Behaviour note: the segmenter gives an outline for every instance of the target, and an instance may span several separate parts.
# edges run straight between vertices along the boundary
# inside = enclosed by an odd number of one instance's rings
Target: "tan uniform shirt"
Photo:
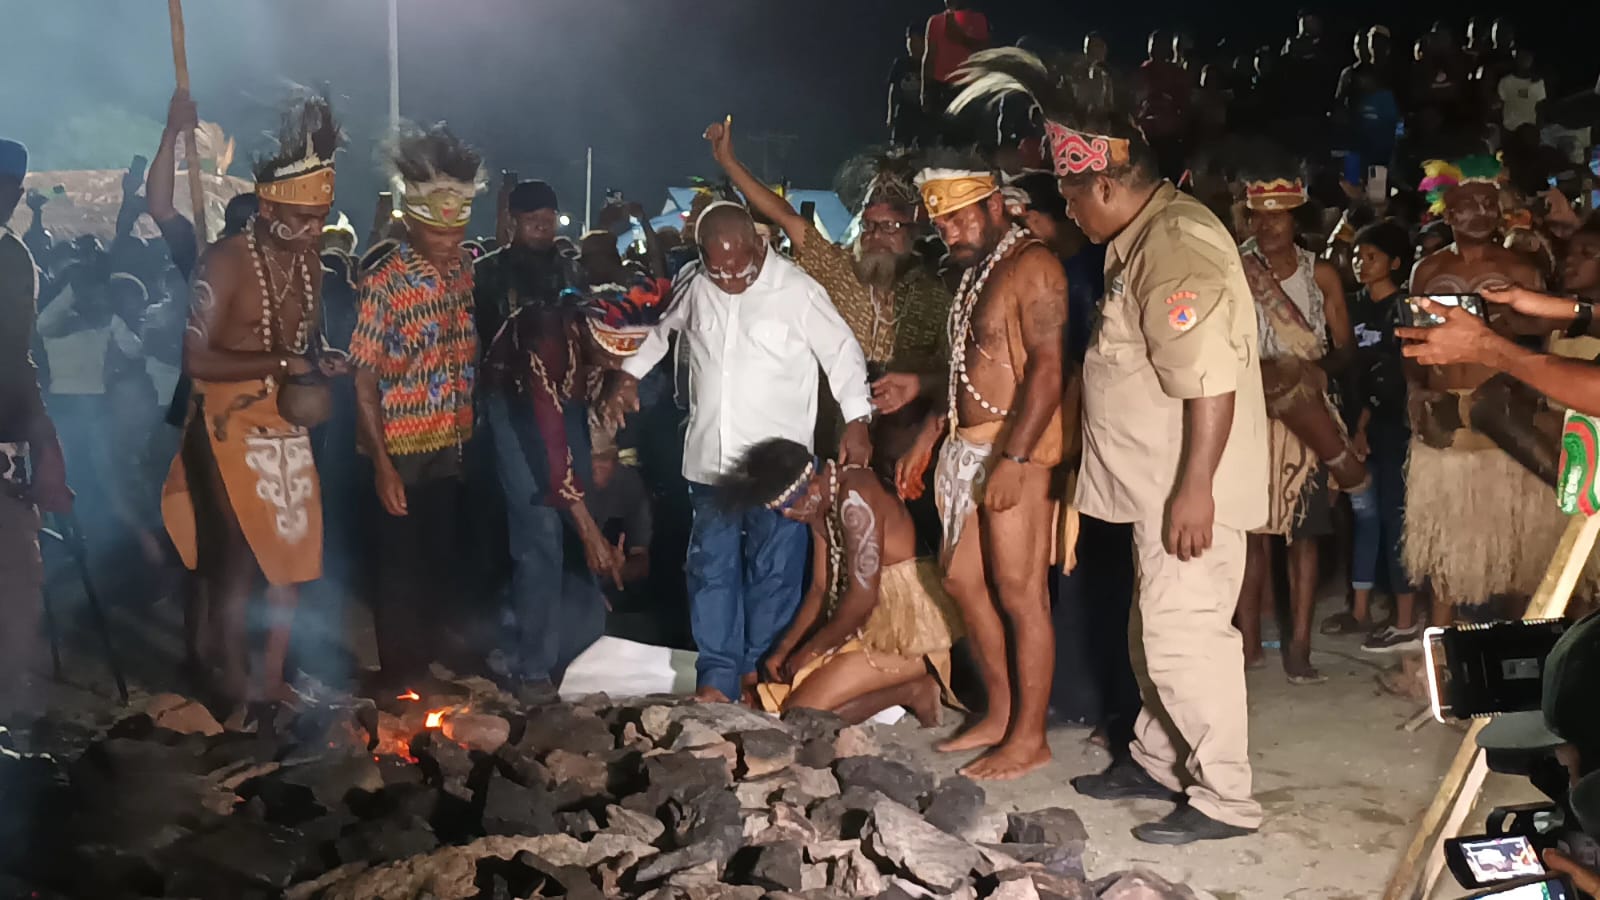
[[[1258,336],[1253,299],[1233,240],[1219,220],[1203,205],[1164,182],[1138,216],[1109,243],[1106,261],[1107,297],[1084,364],[1083,459],[1076,500],[1080,512],[1109,522],[1159,521],[1176,486],[1183,446],[1183,400],[1234,393],[1236,397],[1232,427],[1214,481],[1216,523],[1246,531],[1265,523],[1267,512],[1267,426],[1258,357]]]

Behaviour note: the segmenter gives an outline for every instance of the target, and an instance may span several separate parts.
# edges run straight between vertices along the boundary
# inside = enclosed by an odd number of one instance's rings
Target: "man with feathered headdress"
[[[334,197],[334,154],[343,139],[326,98],[311,97],[295,105],[285,116],[276,153],[254,167],[259,213],[240,233],[220,239],[203,253],[194,272],[190,318],[184,335],[183,366],[193,385],[182,448],[169,473],[162,504],[166,526],[186,565],[206,575],[210,588],[200,664],[221,667],[221,692],[232,702],[245,700],[249,654],[246,639],[246,605],[258,571],[266,578],[271,622],[261,678],[268,696],[284,696],[283,671],[298,584],[319,578],[322,570],[322,523],[320,488],[306,426],[289,418],[291,388],[310,378],[343,372],[343,359],[315,355],[320,326],[319,296],[322,273],[316,248]]]
[[[1095,797],[1188,797],[1169,817],[1134,829],[1140,840],[1172,844],[1245,834],[1260,826],[1261,810],[1252,798],[1241,637],[1230,623],[1243,576],[1246,532],[1264,522],[1266,510],[1266,418],[1256,351],[1254,303],[1233,240],[1214,214],[1158,176],[1155,154],[1126,117],[1086,103],[1077,86],[1025,52],[1002,50],[976,55],[967,68],[957,106],[1016,92],[1028,93],[1041,109],[1061,193],[1068,200],[1070,216],[1091,240],[1107,244],[1106,299],[1084,363],[1083,458],[1075,499],[1082,516],[1132,524],[1139,576],[1136,646],[1143,647],[1143,710],[1133,728],[1129,759],[1117,759],[1106,773],[1074,779],[1077,790]]]
[[[462,243],[482,181],[481,156],[441,123],[425,130],[410,125],[395,136],[388,150],[388,162],[404,188],[396,203],[405,224],[405,236],[363,276],[358,286],[358,319],[349,352],[355,366],[361,450],[371,459],[381,511],[373,527],[374,611],[378,649],[386,687],[400,687],[423,674],[435,658],[437,611],[451,609],[456,595],[455,525],[461,500],[464,445],[473,433],[473,394],[479,356],[473,301],[473,267]]]
[[[859,235],[853,247],[839,246],[823,236],[814,223],[797,214],[790,204],[752,175],[734,154],[731,121],[713,124],[705,132],[715,158],[755,209],[781,227],[789,237],[797,265],[820,284],[853,332],[865,355],[876,395],[893,394],[902,408],[920,394],[936,392],[944,377],[947,353],[942,337],[951,295],[942,282],[920,265],[913,249],[920,199],[912,180],[916,171],[905,154],[887,154],[881,158],[862,198]],[[924,403],[889,422],[881,421],[874,427],[875,464],[884,474],[892,471],[927,409]],[[830,435],[837,431],[836,414],[831,413],[818,421]]]
[[[1494,390],[1489,371],[1473,364],[1408,369],[1408,377],[1421,376],[1409,384],[1412,435],[1408,458],[1404,561],[1414,578],[1430,577],[1434,590],[1433,625],[1449,625],[1456,606],[1482,606],[1498,593],[1533,593],[1563,528],[1551,487],[1517,461],[1482,426],[1503,434],[1481,415],[1491,407],[1500,408],[1500,426],[1526,426],[1532,421],[1530,407],[1514,422],[1502,413],[1515,411],[1504,402],[1483,402]],[[1515,284],[1538,290],[1544,285],[1540,270],[1526,257],[1500,245],[1502,167],[1495,157],[1479,156],[1450,161],[1426,161],[1423,187],[1435,211],[1451,228],[1453,243],[1418,260],[1409,283],[1413,295],[1464,294],[1501,284]],[[1387,649],[1418,647],[1419,634],[1394,634]],[[1498,315],[1490,322],[1500,333],[1510,333],[1512,322]],[[1463,528],[1467,522],[1496,525]]]

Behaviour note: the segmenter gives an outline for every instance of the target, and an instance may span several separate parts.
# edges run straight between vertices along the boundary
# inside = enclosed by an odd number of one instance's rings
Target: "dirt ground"
[[[1465,730],[1430,722],[1412,734],[1400,728],[1421,706],[1384,694],[1374,683],[1380,660],[1360,652],[1356,639],[1316,636],[1313,661],[1330,680],[1315,686],[1291,686],[1276,661],[1248,675],[1252,759],[1255,769],[1255,793],[1267,816],[1260,833],[1247,837],[1175,848],[1146,845],[1132,838],[1131,827],[1166,814],[1172,805],[1152,800],[1098,801],[1076,794],[1068,779],[1106,767],[1108,754],[1085,741],[1087,729],[1064,727],[1051,731],[1052,764],[1017,782],[986,785],[992,807],[1004,811],[1063,806],[1078,811],[1091,835],[1085,862],[1091,877],[1138,865],[1226,900],[1350,900],[1379,897]],[[936,733],[905,721],[893,727],[894,744],[914,761],[942,774],[951,773],[971,756],[950,757],[931,750],[935,740],[956,728],[950,721]],[[1545,799],[1524,781],[1491,773],[1484,794],[1487,803],[1467,821],[1477,832],[1491,803],[1530,802]],[[1455,898],[1469,894],[1446,875],[1434,898]],[[1323,612],[1339,608],[1331,597]]]
[[[1069,786],[1070,777],[1102,769],[1109,760],[1104,751],[1087,743],[1085,729],[1064,727],[1050,733],[1055,760],[1045,769],[1017,782],[987,785],[992,808],[1003,811],[1062,806],[1078,811],[1091,834],[1086,863],[1091,877],[1139,865],[1227,900],[1346,900],[1379,896],[1464,731],[1432,722],[1411,734],[1400,727],[1421,706],[1383,694],[1373,680],[1385,661],[1359,652],[1359,639],[1316,636],[1313,661],[1330,679],[1317,686],[1290,686],[1276,661],[1248,675],[1255,794],[1266,810],[1266,821],[1258,835],[1174,849],[1141,844],[1130,835],[1133,825],[1165,815],[1170,805],[1153,801],[1102,802],[1080,796]],[[179,654],[179,613],[169,601],[143,610],[110,609],[111,629],[135,690],[134,710],[148,691],[172,689],[172,666]],[[124,715],[109,701],[115,694],[82,610],[69,607],[60,613],[74,628],[67,643],[67,684],[47,687],[53,704],[81,724],[83,738]],[[943,729],[922,731],[909,719],[880,731],[887,753],[947,775],[971,756],[947,756],[932,751],[932,743],[958,727],[959,715],[947,715]],[[1542,800],[1527,782],[1491,773],[1479,808],[1465,827],[1478,832],[1489,804]],[[343,655],[353,664],[371,656],[370,623],[362,616],[333,612],[324,624],[355,643]],[[1446,873],[1435,898],[1465,897]],[[1317,617],[1335,611],[1343,599],[1329,595]]]

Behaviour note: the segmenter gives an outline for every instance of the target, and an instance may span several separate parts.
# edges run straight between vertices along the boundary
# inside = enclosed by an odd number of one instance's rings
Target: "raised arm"
[[[657,279],[667,279],[667,268],[665,252],[646,212],[640,203],[629,203],[629,214],[638,222],[644,236],[647,262],[651,276]]]
[[[1022,500],[1023,472],[1046,428],[1062,407],[1064,332],[1067,322],[1067,279],[1057,258],[1044,247],[1035,247],[1024,252],[1009,273],[1010,300],[1017,304],[1022,326],[1021,333],[1028,355],[1007,440],[985,491],[985,506],[997,512],[1009,509]]]
[[[732,144],[731,116],[726,121],[712,124],[705,130],[705,138],[711,145],[714,159],[726,173],[736,188],[748,201],[752,208],[781,227],[789,237],[797,253],[801,250],[806,239],[808,223],[791,206],[757,178],[737,159]]]
[[[196,126],[198,122],[196,106],[185,90],[178,89],[171,99],[166,123],[159,145],[146,173],[145,192],[147,211],[158,224],[178,216],[174,203],[175,165],[175,148],[180,135]]]

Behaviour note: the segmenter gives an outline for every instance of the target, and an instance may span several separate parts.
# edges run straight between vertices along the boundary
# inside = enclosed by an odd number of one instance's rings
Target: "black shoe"
[[[1213,819],[1185,803],[1159,821],[1140,825],[1131,830],[1133,834],[1141,842],[1164,845],[1181,845],[1203,840],[1216,840],[1242,836],[1254,833],[1256,829],[1230,825]]]
[[[1108,800],[1134,798],[1142,798],[1164,800],[1178,800],[1180,796],[1155,780],[1141,767],[1131,762],[1116,762],[1102,773],[1080,776],[1072,779],[1071,784],[1079,793],[1097,799]]]

